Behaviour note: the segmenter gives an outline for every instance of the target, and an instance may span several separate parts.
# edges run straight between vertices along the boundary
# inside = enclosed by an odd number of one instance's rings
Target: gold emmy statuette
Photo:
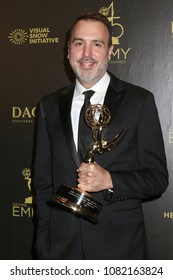
[[[90,146],[86,154],[84,162],[86,163],[90,163],[94,162],[94,154],[96,153],[101,154],[110,151],[116,147],[121,141],[127,132],[128,128],[123,128],[115,137],[109,144],[102,136],[102,132],[103,128],[107,125],[111,118],[109,110],[105,105],[95,104],[97,105],[90,105],[88,109],[86,110],[85,115],[85,120],[87,124],[92,130],[92,135],[93,141]],[[51,201],[56,203],[62,206],[67,210],[69,210],[75,214],[77,214],[82,217],[88,219],[93,222],[98,222],[98,216],[103,205],[95,199],[88,193],[79,189],[80,188],[69,186],[63,186],[65,185],[59,187],[56,193],[51,197]]]

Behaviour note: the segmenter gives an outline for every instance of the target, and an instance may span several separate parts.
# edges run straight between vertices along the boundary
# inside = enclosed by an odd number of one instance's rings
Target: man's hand
[[[78,169],[77,171],[78,173],[78,186],[81,190],[91,192],[97,192],[102,190],[107,189],[113,188],[112,180],[109,172],[98,164],[96,163],[82,163]]]

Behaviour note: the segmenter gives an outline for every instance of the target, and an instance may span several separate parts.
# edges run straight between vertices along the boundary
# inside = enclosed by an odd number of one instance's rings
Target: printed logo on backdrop
[[[173,212],[168,211],[167,213],[165,210],[164,215],[164,219],[173,219]]]
[[[51,31],[49,27],[38,27],[34,28],[29,28],[29,30],[19,29],[15,29],[12,31],[11,32],[8,37],[11,43],[15,45],[21,45],[27,43],[31,45],[36,44],[55,44],[59,43],[59,38],[57,37],[52,36],[52,35]]]
[[[110,5],[107,7],[101,7],[99,10],[100,13],[107,17],[107,18],[111,24],[113,31],[112,42],[114,46],[114,48],[112,52],[112,58],[110,62],[110,63],[114,63],[125,64],[128,57],[131,51],[131,48],[123,48],[121,41],[121,40],[125,35],[125,31],[123,25],[121,24],[121,20],[119,15],[115,16],[115,11],[114,4],[113,0]]]
[[[12,208],[12,213],[13,217],[22,218],[32,218],[34,213],[33,204],[33,199],[31,187],[31,171],[29,168],[25,168],[21,171],[21,175],[23,178],[23,187],[28,195],[22,199],[24,200],[22,201],[13,203]]]
[[[35,113],[36,107],[27,107],[27,106],[25,107],[13,106],[11,110],[12,118],[12,122],[15,123],[31,123],[33,122],[35,117]]]

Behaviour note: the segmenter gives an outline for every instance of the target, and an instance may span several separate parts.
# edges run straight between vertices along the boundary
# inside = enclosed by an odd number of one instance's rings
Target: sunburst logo
[[[22,44],[26,42],[29,36],[26,31],[25,31],[22,29],[16,29],[12,31],[8,37],[13,44],[17,44],[18,45]]]

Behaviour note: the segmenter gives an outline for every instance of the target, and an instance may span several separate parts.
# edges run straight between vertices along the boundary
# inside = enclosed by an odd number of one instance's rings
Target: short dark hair
[[[71,27],[69,31],[69,41],[70,41],[73,30],[76,24],[81,20],[90,21],[88,20],[93,21],[99,21],[103,23],[106,27],[108,31],[109,37],[108,42],[108,46],[109,48],[112,44],[112,27],[109,21],[105,16],[98,12],[88,12],[78,17],[75,21]]]

